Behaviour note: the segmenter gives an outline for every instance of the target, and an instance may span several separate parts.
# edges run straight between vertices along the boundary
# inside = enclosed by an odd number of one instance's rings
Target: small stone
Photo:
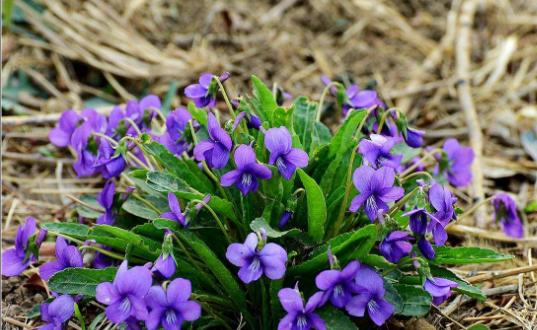
[[[42,294],[38,293],[34,295],[33,300],[36,304],[39,304],[43,302],[44,300],[44,298]]]

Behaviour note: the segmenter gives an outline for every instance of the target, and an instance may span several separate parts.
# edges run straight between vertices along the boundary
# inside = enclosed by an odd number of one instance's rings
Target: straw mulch
[[[93,106],[105,111],[113,104],[148,93],[169,94],[172,105],[181,104],[182,88],[204,71],[233,73],[230,89],[234,95],[247,90],[248,76],[253,73],[296,96],[303,94],[318,98],[322,90],[320,75],[354,80],[362,86],[376,86],[387,103],[404,111],[416,126],[426,129],[428,142],[438,145],[446,137],[455,137],[473,146],[477,154],[474,183],[468,190],[458,191],[459,201],[467,205],[499,190],[512,192],[522,207],[537,197],[537,3],[533,1],[475,1],[375,0],[191,1],[50,0],[46,1],[16,1],[11,24],[2,34],[3,137],[3,246],[12,244],[16,225],[30,214],[42,221],[61,220],[72,215],[72,199],[80,194],[97,192],[103,183],[93,178],[77,179],[70,167],[72,158],[47,144],[47,132],[63,109]],[[481,322],[493,328],[531,328],[537,323],[537,298],[535,256],[537,224],[535,212],[524,217],[527,239],[517,243],[503,236],[492,221],[490,209],[483,207],[471,219],[453,229],[452,243],[487,246],[516,255],[516,259],[508,263],[457,268],[459,274],[483,285],[490,297],[484,304],[458,297],[421,320],[394,320],[391,326],[421,329],[433,327],[455,329]],[[4,280],[3,318],[13,329],[30,322],[24,316],[33,303],[27,299],[41,286],[34,279],[22,281],[25,291]]]

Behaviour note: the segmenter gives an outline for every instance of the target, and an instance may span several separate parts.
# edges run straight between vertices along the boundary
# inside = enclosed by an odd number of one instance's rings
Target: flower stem
[[[227,229],[222,222],[218,216],[210,206],[202,200],[198,200],[196,199],[191,201],[194,203],[203,205],[211,214],[216,221],[221,230],[229,244],[232,242],[227,232]]]
[[[125,258],[124,256],[113,252],[91,245],[83,245],[78,248],[81,250],[87,250],[85,249],[93,250],[109,257],[119,260],[124,260]]]
[[[441,149],[437,148],[429,152],[426,152],[419,160],[409,167],[403,172],[401,173],[400,177],[403,178],[408,175],[412,172],[418,167],[420,166],[423,161],[429,158],[436,162],[437,161],[435,157],[434,158],[434,154],[438,153],[442,153],[445,152]]]
[[[491,201],[494,197],[495,196],[492,196],[482,200],[475,204],[474,205],[459,216],[457,221],[469,216],[475,212],[478,208]]]
[[[389,216],[393,216],[397,210],[399,210],[411,197],[421,189],[421,187],[417,186],[419,187],[416,187],[407,194],[404,196],[390,208],[389,212],[388,213]]]
[[[81,329],[84,330],[86,330],[85,320],[83,316],[80,311],[79,307],[77,303],[74,303],[74,311],[75,315],[79,321]]]
[[[223,96],[226,104],[228,108],[233,119],[237,118],[233,108],[233,107],[230,101],[226,90],[219,78],[220,77],[214,76],[213,75],[213,79],[216,80],[216,81]]]
[[[434,179],[430,173],[425,171],[420,171],[418,172],[412,173],[408,175],[405,177],[401,177],[400,180],[402,183],[405,182],[411,178],[418,176],[422,176],[420,175],[427,176],[432,182]]]
[[[330,82],[323,90],[323,91],[320,98],[319,103],[317,110],[316,117],[316,121],[319,122],[321,118],[322,106],[323,108],[325,98],[328,93],[330,89],[330,88],[339,86],[341,84],[337,82]]]

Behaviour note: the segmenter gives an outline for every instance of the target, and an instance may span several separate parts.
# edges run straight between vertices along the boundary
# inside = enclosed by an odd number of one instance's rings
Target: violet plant
[[[61,326],[71,314],[69,295],[95,299],[105,307],[102,318],[127,328],[178,329],[192,321],[195,328],[296,329],[355,329],[358,323],[381,326],[394,316],[424,316],[433,304],[441,304],[455,293],[485,300],[481,290],[458,277],[446,266],[507,260],[512,257],[482,248],[448,246],[447,227],[457,220],[456,200],[449,186],[466,186],[471,178],[472,150],[448,139],[441,150],[424,147],[423,132],[410,127],[403,113],[387,108],[374,91],[329,81],[320,104],[301,96],[288,106],[280,106],[271,90],[253,75],[253,94],[231,102],[222,84],[230,75],[203,74],[198,83],[188,86],[184,93],[193,101],[186,107],[167,112],[155,95],[115,107],[109,117],[89,108],[81,112],[66,111],[50,134],[51,142],[59,147],[70,147],[77,155],[75,170],[79,176],[99,175],[108,180],[101,193],[94,197],[86,196],[77,210],[84,222],[46,223],[41,227],[57,237],[56,260],[40,266],[50,289],[61,296],[56,304],[66,304],[65,311],[55,316],[44,307],[43,321]],[[34,223],[32,219],[17,234],[16,248],[3,252],[3,275],[21,274],[38,256]],[[493,200],[497,218],[508,235],[522,237],[522,228],[514,200],[502,193]],[[327,92],[336,96],[335,111],[344,115],[339,126],[329,129],[320,119]],[[214,107],[220,92],[227,104],[227,115]],[[89,321],[77,315],[83,326]],[[84,285],[71,285],[75,278]]]

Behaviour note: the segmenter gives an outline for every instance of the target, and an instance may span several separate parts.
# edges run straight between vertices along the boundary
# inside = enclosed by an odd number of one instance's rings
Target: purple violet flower
[[[128,269],[127,261],[123,261],[117,272],[113,282],[105,282],[98,285],[96,289],[96,298],[99,302],[108,306],[105,311],[107,318],[115,324],[119,324],[124,322],[131,316],[139,320],[146,320],[148,313],[144,299],[148,292],[152,284],[152,278],[150,270],[144,266],[138,266]]]
[[[213,108],[216,104],[216,91],[210,91],[210,88],[213,77],[213,74],[209,73],[204,73],[200,76],[198,84],[192,84],[186,87],[184,91],[185,95],[193,100],[196,106],[200,108],[204,107],[208,107]]]
[[[58,297],[53,301],[49,303],[45,303],[40,305],[40,313],[41,319],[47,323],[43,325],[38,328],[40,330],[61,330],[63,327],[63,323],[67,322],[71,318],[74,313],[74,306],[75,302],[71,296],[67,295],[63,295]]]
[[[62,237],[57,237],[56,241],[55,250],[56,260],[44,264],[39,267],[39,271],[40,275],[43,280],[47,280],[51,278],[55,273],[67,268],[76,267],[83,267],[83,260],[82,256],[77,247],[72,245],[68,245],[67,241]]]
[[[177,155],[181,154],[188,149],[188,143],[184,139],[184,133],[189,121],[193,119],[191,115],[184,107],[180,107],[175,110],[169,114],[166,120],[166,132],[161,138],[161,142],[173,153]]]
[[[419,249],[423,256],[430,260],[435,258],[435,252],[432,245],[431,244],[425,237],[421,237],[418,241],[417,245]]]
[[[279,220],[278,225],[279,228],[282,229],[284,228],[292,217],[293,213],[289,211],[285,210],[282,214]]]
[[[358,294],[351,299],[345,307],[346,311],[352,316],[363,317],[366,311],[371,319],[376,325],[380,326],[385,323],[388,318],[394,313],[394,307],[384,299],[385,294],[384,283],[380,275],[371,268],[367,266],[361,265],[355,276],[355,283],[357,287]]]
[[[252,114],[243,111],[238,114],[233,123],[233,125],[232,130],[235,131],[238,126],[239,126],[241,121],[246,117],[247,127],[250,129],[259,129],[261,126],[261,120],[256,116]]]
[[[447,187],[436,183],[432,185],[429,191],[429,201],[436,212],[431,217],[428,227],[428,231],[432,232],[435,244],[441,246],[447,241],[447,234],[444,227],[453,219],[456,217],[453,205],[457,200],[451,193]]]
[[[494,213],[494,217],[496,221],[500,223],[505,234],[512,237],[517,238],[523,238],[523,226],[521,221],[518,215],[516,202],[513,198],[506,193],[500,192],[493,197],[492,202]]]
[[[389,208],[387,203],[400,199],[404,194],[404,189],[400,187],[394,187],[395,171],[391,168],[385,167],[375,170],[368,166],[362,166],[356,170],[353,175],[353,183],[360,193],[352,199],[349,211],[356,212],[363,206],[369,219],[374,222],[377,217],[380,210],[387,212]]]
[[[349,108],[360,109],[366,109],[375,106],[380,107],[384,107],[384,103],[380,99],[376,91],[372,90],[360,90],[357,85],[350,85],[346,90],[346,94],[348,99],[347,110],[344,109],[344,114],[347,113]]]
[[[63,112],[60,117],[59,121],[55,128],[50,131],[49,135],[49,139],[51,143],[58,147],[66,147],[70,144],[72,135],[82,118],[76,111],[72,110],[68,110]]]
[[[407,145],[413,148],[418,148],[422,146],[424,142],[423,137],[425,135],[425,131],[411,128],[407,128],[406,133],[403,134],[404,138],[405,141]]]
[[[161,326],[165,329],[181,329],[181,326],[184,321],[195,321],[201,316],[201,307],[199,303],[189,299],[192,292],[191,283],[188,279],[178,278],[172,281],[167,287],[166,291],[160,286],[155,286],[151,287],[146,298],[147,303],[151,310],[145,324],[149,330],[156,330]]]
[[[397,142],[397,138],[382,136],[384,135],[372,134],[370,136],[370,140],[364,139],[359,143],[359,151],[367,162],[370,165],[375,168],[379,168],[385,166],[398,170],[401,166],[402,155],[392,155],[390,152],[393,147]]]
[[[30,263],[36,260],[35,256],[31,253],[28,255],[29,240],[31,235],[33,235],[36,230],[36,220],[32,217],[27,217],[25,224],[18,227],[15,242],[15,247],[4,251],[2,254],[2,260],[1,267],[2,275],[7,276],[15,276],[19,275],[28,267]]]
[[[169,212],[166,212],[160,215],[161,218],[163,218],[171,220],[177,222],[183,226],[184,227],[188,226],[187,225],[187,220],[185,214],[182,212],[179,201],[176,196],[173,192],[169,192],[167,198],[168,196],[168,203],[170,210]]]
[[[111,146],[109,141],[103,138],[99,138],[99,145],[97,157],[96,157],[94,166],[96,170],[100,172],[104,179],[108,179],[112,178],[117,177],[122,173],[125,168],[127,164],[122,154],[116,153],[115,149]]]
[[[105,224],[110,225],[115,222],[115,215],[113,210],[113,206],[115,191],[115,185],[113,181],[107,181],[105,185],[102,190],[97,197],[98,203],[105,209],[105,213],[97,218],[97,224]]]
[[[292,138],[287,128],[283,126],[276,128],[272,128],[266,131],[264,140],[266,148],[270,151],[269,164],[276,164],[277,167],[280,173],[286,180],[290,180],[297,168],[307,167],[309,159],[307,153],[300,149],[292,147]]]
[[[451,295],[451,289],[459,286],[456,282],[446,279],[438,277],[433,277],[427,279],[424,284],[424,289],[432,296],[432,300],[434,305],[439,305],[448,299]]]
[[[194,151],[195,159],[199,161],[206,161],[209,167],[217,169],[225,167],[228,162],[230,153],[232,146],[232,142],[231,138],[225,130],[221,128],[215,116],[211,113],[208,114],[208,127],[209,139],[202,141],[195,146]]]
[[[278,296],[283,308],[287,313],[280,321],[278,325],[278,330],[307,330],[311,329],[322,330],[326,330],[326,325],[324,321],[315,311],[320,305],[323,293],[322,292],[318,292],[312,295],[304,306],[304,301],[297,287],[293,288],[295,289],[287,288],[282,289],[278,292]]]
[[[162,250],[161,254],[157,259],[154,264],[151,270],[155,273],[159,274],[163,277],[168,279],[174,275],[176,271],[176,262],[171,251],[173,246],[172,244],[171,231],[166,230],[162,246]]]
[[[246,195],[250,192],[256,192],[259,186],[258,179],[269,179],[272,177],[272,173],[270,169],[264,165],[257,163],[255,153],[252,147],[248,145],[241,145],[235,150],[234,157],[235,163],[237,168],[228,172],[221,177],[221,185],[227,187],[235,184],[242,194]]]
[[[280,245],[273,243],[264,244],[264,242],[259,243],[258,236],[254,233],[250,233],[243,244],[239,243],[234,243],[229,245],[226,252],[226,258],[234,265],[240,267],[238,274],[239,278],[246,284],[257,280],[264,274],[270,279],[275,280],[283,278],[286,270],[287,254],[285,250]]]
[[[428,218],[431,215],[423,208],[416,208],[402,215],[409,217],[409,226],[413,233],[420,235],[424,235],[426,232],[428,222]]]
[[[385,237],[383,241],[379,245],[379,249],[382,255],[389,261],[393,263],[397,263],[401,258],[409,254],[412,249],[412,245],[409,241],[413,239],[409,232],[403,231],[393,231]]]
[[[347,266],[341,270],[333,269],[323,271],[316,276],[315,281],[317,287],[324,293],[320,304],[323,305],[329,300],[336,308],[344,308],[356,291],[356,285],[354,281],[357,272],[360,267],[359,261],[352,261],[347,264]]]
[[[443,146],[443,149],[447,155],[449,163],[447,173],[447,178],[450,184],[456,187],[464,187],[471,183],[472,175],[471,166],[475,156],[473,150],[469,147],[461,146],[456,139],[451,138],[446,140]]]

